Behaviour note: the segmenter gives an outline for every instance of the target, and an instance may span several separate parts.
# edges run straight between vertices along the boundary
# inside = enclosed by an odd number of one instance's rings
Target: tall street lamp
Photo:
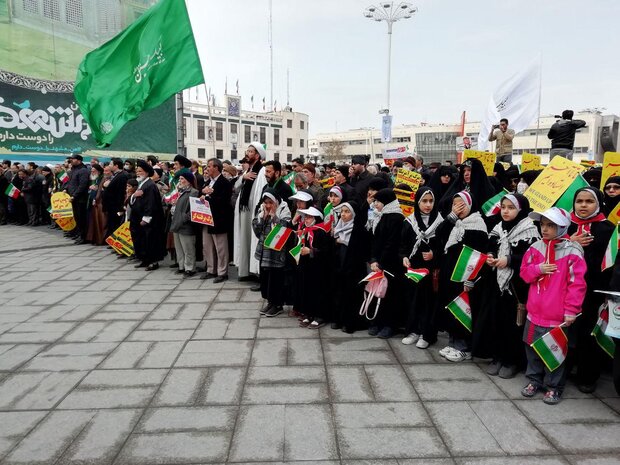
[[[414,5],[408,2],[392,3],[394,2],[385,2],[375,6],[373,5],[366,8],[364,12],[364,16],[378,22],[385,21],[388,26],[388,53],[387,76],[387,107],[379,113],[389,114],[390,102],[391,65],[391,51],[392,27],[394,23],[402,19],[410,19],[418,10]]]

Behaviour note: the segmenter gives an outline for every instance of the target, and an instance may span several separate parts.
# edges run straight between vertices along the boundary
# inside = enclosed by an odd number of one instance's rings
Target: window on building
[[[237,130],[238,128],[236,123],[231,123],[230,126],[230,133],[233,134],[237,134]]]
[[[293,126],[293,120],[289,119],[287,119],[287,128],[292,128]]]
[[[305,126],[305,122],[302,120],[300,120],[300,129],[303,130],[304,130]]]
[[[238,154],[237,150],[231,150],[231,160],[236,160],[238,155]]]
[[[217,149],[216,152],[216,158],[221,159],[223,159],[223,150],[221,149]]]
[[[221,122],[216,122],[216,141],[223,141],[223,123]]]
[[[205,121],[203,120],[197,120],[197,139],[200,140],[205,140]]]
[[[287,147],[292,147],[293,145],[292,138],[287,138]]]
[[[288,163],[292,162],[292,159],[293,157],[291,153],[288,153],[287,156],[287,162],[290,162]]]
[[[204,148],[198,148],[198,158],[206,158],[206,149]]]
[[[60,21],[60,8],[58,0],[43,0],[43,11],[44,17],[57,21]]]
[[[300,148],[304,148],[305,144],[305,143],[304,139],[300,139]]]
[[[274,144],[275,146],[279,146],[280,144],[280,130],[276,128],[274,130]]]
[[[187,138],[187,118],[183,118],[183,137],[186,138]]]
[[[244,139],[245,143],[249,144],[251,141],[251,127],[246,125],[244,127]]]
[[[260,143],[262,144],[266,144],[266,128],[262,126],[260,128]]]
[[[279,161],[280,157],[279,152],[275,152],[274,155],[274,161]]]
[[[30,13],[39,14],[39,1],[37,0],[23,0],[23,10]]]
[[[67,0],[65,8],[66,23],[70,25],[75,26],[79,28],[83,28],[83,17],[82,0]]]

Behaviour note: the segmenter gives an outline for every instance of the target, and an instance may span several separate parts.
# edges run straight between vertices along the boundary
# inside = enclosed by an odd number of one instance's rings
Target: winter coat
[[[198,191],[192,187],[190,190],[182,192],[177,199],[171,221],[170,230],[171,232],[189,236],[196,235],[196,226],[191,222],[190,201],[190,197],[198,197]]]

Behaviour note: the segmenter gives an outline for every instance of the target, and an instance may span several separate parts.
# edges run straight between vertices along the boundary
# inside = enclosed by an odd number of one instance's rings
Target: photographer
[[[561,156],[570,160],[573,160],[573,154],[575,135],[576,131],[581,128],[586,127],[586,122],[582,120],[572,120],[574,113],[572,110],[564,110],[562,114],[561,118],[553,124],[548,133],[548,138],[552,140],[550,155],[550,160],[557,156]]]
[[[493,125],[490,132],[488,140],[491,142],[493,141],[497,141],[496,146],[496,150],[497,162],[507,162],[512,164],[512,145],[515,134],[514,130],[508,128],[508,120],[505,118],[501,118],[499,125]]]

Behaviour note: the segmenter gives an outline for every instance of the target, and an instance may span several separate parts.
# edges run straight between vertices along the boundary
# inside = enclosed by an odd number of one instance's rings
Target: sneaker
[[[496,361],[492,361],[488,366],[486,372],[488,375],[493,376],[497,376],[499,373],[502,367],[500,362]]]
[[[391,327],[385,326],[387,327],[382,328],[380,332],[377,335],[377,337],[383,339],[387,339],[391,338],[394,334],[394,332]]]
[[[451,347],[449,346],[447,346],[442,349],[438,351],[439,355],[445,358],[448,354],[455,350]]]
[[[312,322],[312,320],[308,318],[304,318],[304,319],[300,321],[299,326],[305,328],[309,326]]]
[[[469,360],[472,358],[471,353],[471,352],[462,351],[454,349],[452,352],[449,353],[444,357],[448,360],[452,362],[460,362],[465,360]]]
[[[178,269],[173,273],[176,274],[184,274],[185,272],[185,270],[180,268]]]
[[[274,317],[282,313],[283,311],[283,307],[281,306],[272,306],[270,310],[266,312],[265,316],[268,317]]]
[[[318,329],[325,325],[325,322],[322,320],[318,319],[313,321],[307,326],[307,328],[312,329]]]
[[[553,389],[546,392],[543,398],[543,402],[548,405],[557,405],[560,401],[561,400],[560,395],[558,391]]]
[[[380,328],[377,326],[370,326],[368,330],[368,334],[371,336],[377,336],[380,331]]]
[[[401,342],[405,345],[409,345],[417,343],[421,336],[415,333],[411,333],[404,338],[403,338]]]
[[[596,383],[592,384],[577,384],[577,388],[580,392],[584,393],[589,394],[593,393],[596,389]]]
[[[417,342],[416,345],[417,348],[422,349],[426,349],[428,348],[430,344],[425,340],[421,337],[420,337]]]
[[[264,316],[265,315],[273,308],[273,304],[269,303],[261,309],[259,313]]]
[[[511,379],[515,377],[519,371],[516,366],[512,365],[508,366],[502,366],[500,370],[499,371],[499,377],[503,379]]]
[[[530,382],[521,390],[521,395],[528,398],[534,397],[536,393],[540,390],[540,387]]]

